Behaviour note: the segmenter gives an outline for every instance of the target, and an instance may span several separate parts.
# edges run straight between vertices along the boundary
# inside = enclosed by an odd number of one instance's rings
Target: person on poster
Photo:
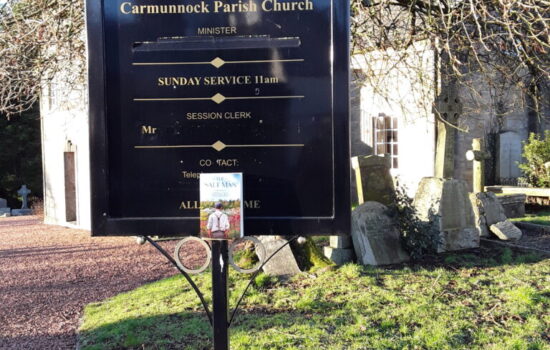
[[[228,216],[222,212],[223,207],[222,203],[219,202],[215,204],[215,211],[209,216],[207,224],[207,229],[210,237],[213,238],[223,239],[227,238],[226,233],[230,227]]]

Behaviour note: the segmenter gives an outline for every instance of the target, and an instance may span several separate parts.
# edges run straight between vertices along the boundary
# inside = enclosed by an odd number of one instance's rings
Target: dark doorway
[[[75,156],[75,152],[64,152],[64,160],[65,194],[65,200],[66,222],[73,222],[77,221],[76,204],[76,171]]]

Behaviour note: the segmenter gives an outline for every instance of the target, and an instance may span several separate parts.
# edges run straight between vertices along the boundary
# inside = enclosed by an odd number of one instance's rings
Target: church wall
[[[493,134],[496,147],[491,159],[486,165],[492,164],[495,166],[494,175],[497,183],[506,183],[514,180],[521,176],[517,163],[521,161],[522,143],[528,136],[527,127],[527,114],[523,98],[522,92],[518,89],[508,85],[504,82],[500,84],[494,84],[499,80],[498,76],[490,77],[492,85],[487,82],[488,77],[473,73],[466,79],[466,83],[460,87],[460,98],[463,105],[463,112],[459,120],[459,130],[456,134],[455,142],[455,166],[454,177],[466,181],[473,190],[473,162],[466,160],[465,153],[471,148],[473,138],[484,138],[488,151],[490,151],[489,143]],[[491,171],[487,166],[486,171]]]
[[[352,155],[371,155],[375,153],[373,117],[388,116],[397,118],[397,166],[390,171],[398,179],[399,183],[405,185],[410,196],[414,195],[421,178],[434,175],[435,135],[434,117],[432,111],[432,102],[435,98],[435,66],[434,53],[429,43],[423,42],[414,47],[412,54],[403,56],[391,51],[370,53],[366,55],[357,55],[352,58],[352,64],[356,86],[361,85],[355,95],[352,88],[351,129]],[[409,67],[417,67],[420,61],[421,69]],[[367,83],[368,78],[376,83]]]
[[[88,117],[86,96],[84,88],[69,87],[61,85],[47,85],[43,92],[41,100],[41,108],[44,185],[44,223],[90,229],[90,190]],[[71,169],[66,169],[65,158],[65,152],[74,152],[74,194],[66,185],[66,178],[71,173]],[[76,215],[76,221],[67,221],[74,219],[71,215],[67,216],[67,206],[74,206],[73,210]],[[67,190],[69,197],[76,197],[73,204],[68,204],[66,198]],[[65,95],[64,91],[72,91]]]

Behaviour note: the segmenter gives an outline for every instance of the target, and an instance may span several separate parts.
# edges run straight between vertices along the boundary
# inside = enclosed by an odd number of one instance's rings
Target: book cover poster
[[[202,238],[211,239],[235,239],[243,237],[243,178],[242,173],[202,173],[200,176],[200,234]]]

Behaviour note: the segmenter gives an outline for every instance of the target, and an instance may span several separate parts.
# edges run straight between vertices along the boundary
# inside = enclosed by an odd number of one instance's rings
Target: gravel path
[[[89,232],[85,231],[41,224],[39,217],[0,218],[0,350],[13,349],[74,349],[76,345],[76,331],[83,306],[94,301],[98,301],[149,282],[175,274],[176,270],[150,245],[139,246],[133,238],[126,237],[102,238],[90,238]],[[161,244],[172,253],[175,244],[173,241]]]

